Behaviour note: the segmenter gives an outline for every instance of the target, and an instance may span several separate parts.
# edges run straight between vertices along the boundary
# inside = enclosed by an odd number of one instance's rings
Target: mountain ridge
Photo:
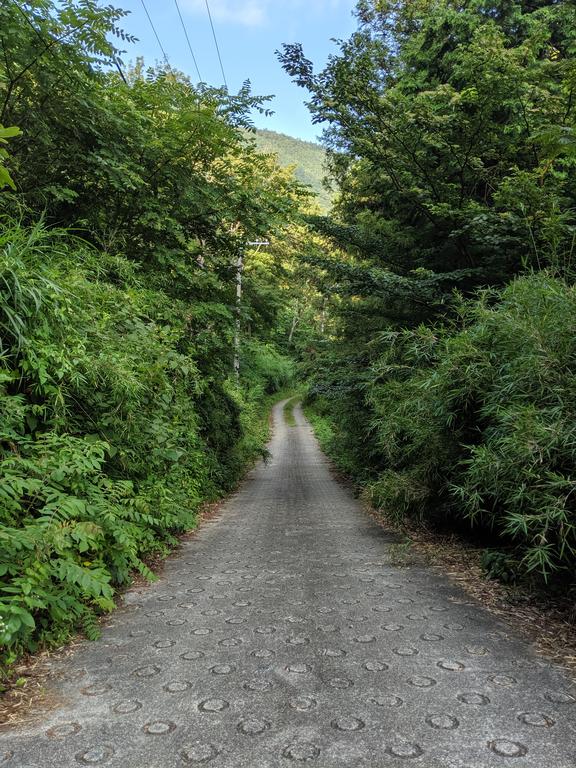
[[[325,173],[326,150],[319,144],[294,137],[286,134],[266,129],[257,129],[252,135],[260,152],[277,155],[279,165],[284,167],[294,165],[295,169],[294,173],[297,180],[306,185],[310,186],[317,196],[317,202],[324,211],[328,211],[332,203],[332,194],[322,186]]]

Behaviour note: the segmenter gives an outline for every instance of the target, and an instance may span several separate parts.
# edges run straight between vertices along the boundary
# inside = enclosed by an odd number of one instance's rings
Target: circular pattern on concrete
[[[76,760],[81,763],[87,765],[99,765],[108,761],[114,754],[114,749],[110,746],[106,745],[104,746],[95,746],[76,755]]]
[[[159,640],[154,642],[154,647],[158,649],[167,649],[174,646],[175,645],[175,641],[171,640]]]
[[[501,674],[497,674],[489,677],[489,681],[496,685],[500,687],[509,687],[517,684],[517,679],[509,675]]]
[[[157,720],[158,721],[152,721],[145,724],[142,729],[147,735],[160,736],[165,735],[175,730],[176,726],[173,722]]]
[[[376,641],[376,637],[373,635],[362,635],[354,638],[355,643],[364,644],[373,643]]]
[[[560,691],[551,691],[544,694],[544,698],[548,701],[555,704],[574,704],[576,701],[576,696],[566,692]]]
[[[314,698],[307,696],[301,696],[290,699],[289,704],[290,708],[298,711],[305,712],[311,711],[317,707],[317,702]]]
[[[229,664],[218,664],[210,667],[210,672],[215,675],[227,675],[232,673],[236,671],[236,666]]]
[[[371,661],[367,661],[364,665],[364,669],[371,672],[376,672],[385,671],[389,669],[389,665],[384,662],[375,660]]]
[[[84,687],[80,689],[81,693],[86,696],[94,696],[94,697],[103,695],[111,690],[111,685],[104,683],[95,683],[88,686]]]
[[[67,723],[63,723],[52,727],[45,732],[47,736],[52,739],[64,739],[80,732],[82,728],[80,724],[76,722],[69,722]]]
[[[214,713],[223,711],[229,707],[229,703],[227,700],[216,698],[211,698],[201,701],[198,705],[198,709],[203,712],[210,713]]]
[[[258,649],[251,652],[251,656],[258,658],[270,658],[276,655],[274,650],[268,649]]]
[[[263,635],[269,635],[273,634],[277,631],[276,627],[270,626],[262,626],[254,628],[255,633]]]
[[[179,753],[181,758],[185,763],[194,764],[200,764],[209,762],[219,755],[219,750],[213,744],[197,742],[196,744],[185,746]]]
[[[181,693],[189,689],[192,685],[190,682],[183,680],[179,681],[171,681],[164,685],[163,688],[166,692],[173,694]]]
[[[347,655],[347,651],[343,649],[333,648],[322,648],[318,653],[319,656],[331,658],[338,658],[343,657]]]
[[[474,656],[484,656],[489,655],[490,652],[489,649],[483,646],[475,645],[467,645],[466,648],[467,653]]]
[[[137,711],[142,708],[142,703],[137,700],[133,699],[131,700],[125,700],[118,703],[114,706],[112,711],[118,714],[129,714]]]
[[[255,679],[243,683],[243,687],[245,690],[260,693],[269,691],[273,688],[273,684],[270,680],[260,679]]]
[[[394,708],[401,707],[404,703],[402,699],[398,696],[393,694],[381,694],[370,699],[370,702],[380,707],[387,707]]]
[[[365,728],[365,724],[362,719],[351,716],[342,716],[331,720],[331,727],[337,730],[344,731],[358,731]]]
[[[443,714],[431,714],[426,716],[425,720],[427,724],[436,729],[443,730],[452,730],[458,728],[459,722],[457,718],[451,715]]]
[[[294,646],[302,646],[310,644],[310,638],[306,636],[300,635],[292,636],[285,639],[286,644]]]
[[[268,720],[256,717],[248,717],[238,723],[237,730],[244,735],[252,736],[259,735],[271,728],[271,724]]]
[[[488,747],[496,754],[502,757],[511,758],[518,758],[526,755],[528,751],[524,745],[517,742],[504,739],[499,739],[488,742]]]
[[[311,671],[311,667],[304,663],[292,663],[286,667],[286,671],[297,674],[303,674],[307,673]]]
[[[300,762],[304,762],[313,760],[319,757],[320,753],[320,748],[311,742],[297,742],[286,747],[283,751],[282,755],[287,759]]]
[[[224,638],[218,642],[218,645],[224,647],[238,647],[243,644],[244,641],[240,638]]]
[[[424,753],[423,749],[416,743],[404,742],[398,742],[386,747],[385,752],[392,757],[403,759],[414,759],[423,755]]]
[[[135,669],[132,673],[133,676],[141,678],[149,678],[159,674],[161,670],[159,666],[153,665],[147,665]]]
[[[475,692],[465,692],[457,695],[457,699],[462,703],[468,705],[484,706],[490,703],[489,697],[483,694]]]
[[[532,712],[528,713],[521,713],[517,718],[524,724],[535,727],[542,727],[547,728],[551,727],[555,724],[555,720],[543,713],[536,712]]]
[[[419,654],[419,650],[413,647],[407,646],[401,646],[392,650],[396,655],[406,657],[415,656]]]
[[[449,660],[443,661],[438,661],[437,666],[440,668],[447,671],[461,671],[465,669],[465,665],[459,661]]]

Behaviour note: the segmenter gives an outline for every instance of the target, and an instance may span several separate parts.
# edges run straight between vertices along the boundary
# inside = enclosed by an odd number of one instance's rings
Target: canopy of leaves
[[[532,0],[358,0],[358,29],[318,73],[299,44],[286,45],[279,58],[292,79],[309,92],[308,106],[316,123],[325,123],[324,140],[338,194],[332,217],[309,219],[316,231],[342,249],[339,253],[306,256],[329,288],[330,336],[303,358],[317,408],[330,420],[331,449],[341,465],[369,488],[373,501],[398,517],[410,513],[484,528],[500,546],[511,549],[516,574],[569,574],[575,561],[572,435],[574,356],[570,346],[576,233],[576,6],[572,3]]]
[[[146,68],[142,61],[129,71],[118,72],[124,12],[91,0],[37,0],[0,3],[0,125],[0,206],[0,642],[6,662],[45,643],[60,643],[80,624],[93,636],[97,612],[112,609],[114,592],[136,569],[148,577],[147,557],[165,550],[177,533],[193,526],[199,504],[230,488],[248,463],[263,453],[267,427],[266,397],[290,383],[294,368],[285,345],[295,293],[286,278],[307,236],[297,212],[309,196],[293,177],[246,139],[250,111],[266,104],[245,86],[236,95],[192,83],[170,67]],[[232,375],[234,325],[241,326],[241,374],[238,382]],[[244,252],[243,297],[240,308],[235,303],[239,252]],[[265,253],[246,248],[246,242],[266,237],[271,246]]]

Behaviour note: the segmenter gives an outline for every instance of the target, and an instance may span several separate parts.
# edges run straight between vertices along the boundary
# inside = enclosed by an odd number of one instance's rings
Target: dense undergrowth
[[[169,67],[146,69],[142,62],[120,74],[116,69],[119,53],[110,41],[128,38],[118,27],[124,13],[91,1],[39,2],[1,4],[0,106],[0,192],[0,661],[6,666],[24,653],[62,643],[79,629],[95,637],[100,613],[113,609],[115,592],[139,573],[150,578],[149,558],[166,553],[180,532],[193,528],[201,504],[231,489],[250,463],[265,453],[269,399],[292,381],[295,367],[285,345],[293,297],[286,277],[305,236],[295,223],[306,192],[270,158],[259,154],[246,134],[251,109],[263,109],[264,99],[251,96],[248,84],[237,95],[192,82]],[[242,303],[235,304],[239,253],[244,259]],[[265,251],[247,247],[246,242],[266,238],[270,244]],[[232,370],[235,349],[240,355],[240,377]],[[288,250],[282,241],[293,228]],[[240,345],[234,345],[239,321]]]
[[[189,327],[191,307],[145,285],[124,257],[110,258],[64,232],[15,224],[2,232],[2,342],[4,351],[0,396],[0,438],[2,446],[1,525],[2,642],[9,650],[8,660],[24,650],[62,642],[78,625],[93,636],[99,611],[112,609],[115,588],[129,582],[135,570],[148,577],[147,557],[167,551],[177,533],[193,527],[200,502],[219,496],[234,484],[248,463],[264,452],[266,433],[261,414],[267,394],[291,381],[290,361],[256,340],[247,351],[248,383],[236,384],[230,376],[219,381],[200,372],[197,348]]]
[[[465,524],[492,532],[492,539],[508,549],[489,561],[496,574],[498,558],[506,572],[539,574],[547,578],[557,570],[569,574],[576,555],[575,502],[576,435],[574,417],[576,410],[576,289],[560,279],[542,273],[517,279],[501,291],[485,291],[474,301],[462,301],[458,318],[452,324],[383,333],[374,343],[377,351],[366,381],[352,384],[346,392],[322,389],[321,381],[312,386],[314,410],[325,418],[316,421],[319,438],[341,468],[359,480],[369,501],[400,522],[407,515],[464,530]],[[359,426],[357,414],[360,409],[365,420]],[[360,444],[359,432],[369,438]]]
[[[485,559],[490,574],[559,586],[573,580],[576,561],[575,385],[576,377],[574,254],[576,239],[576,6],[564,2],[509,0],[358,0],[358,29],[319,73],[297,45],[286,45],[280,57],[287,72],[309,92],[309,107],[316,121],[329,121],[323,140],[329,151],[331,171],[339,190],[334,215],[312,223],[343,251],[309,259],[319,273],[327,301],[326,333],[303,352],[303,368],[310,382],[308,402],[319,436],[341,469],[359,481],[371,503],[399,522],[409,518],[458,530],[489,549]]]

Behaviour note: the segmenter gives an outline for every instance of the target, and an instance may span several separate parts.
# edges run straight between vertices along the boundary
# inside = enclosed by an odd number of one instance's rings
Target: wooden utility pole
[[[261,246],[268,246],[269,242],[264,240],[262,241],[248,241],[240,251],[237,259],[236,268],[236,301],[235,310],[236,316],[235,321],[234,344],[234,350],[233,369],[236,380],[239,381],[240,369],[241,328],[242,279],[244,266],[244,251],[246,247],[256,247],[257,249]]]

